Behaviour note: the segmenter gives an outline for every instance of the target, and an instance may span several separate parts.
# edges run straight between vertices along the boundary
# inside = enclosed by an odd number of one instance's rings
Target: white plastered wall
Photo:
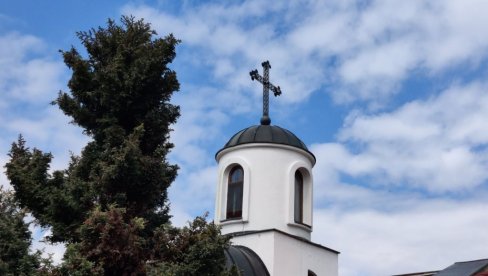
[[[215,222],[222,225],[222,234],[245,231],[252,231],[268,229],[275,229],[310,240],[310,234],[312,230],[312,195],[313,187],[312,168],[314,160],[312,155],[305,151],[291,146],[276,144],[266,144],[253,143],[238,146],[224,150],[217,155],[219,166],[216,201]],[[226,203],[228,174],[235,164],[241,165],[244,171],[243,204],[243,214],[241,220],[226,220]],[[294,177],[296,170],[300,170],[304,177],[304,225],[294,223]]]
[[[313,271],[316,275],[327,276],[338,276],[338,253],[334,251],[304,241],[298,240],[276,231],[266,231],[266,232],[234,237],[232,240],[232,244],[245,246],[253,250],[261,259],[267,268],[270,275],[291,276],[308,276],[308,270]]]

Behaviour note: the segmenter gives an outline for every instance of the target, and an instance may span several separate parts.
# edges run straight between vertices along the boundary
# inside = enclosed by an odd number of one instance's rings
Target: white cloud
[[[249,88],[250,79],[248,72],[259,65],[268,58],[271,62],[273,67],[271,79],[286,92],[282,97],[284,102],[290,103],[306,99],[317,86],[317,82],[323,79],[323,71],[317,62],[310,62],[310,60],[302,60],[299,53],[293,54],[289,52],[288,45],[276,30],[276,26],[265,23],[259,24],[247,23],[254,15],[259,21],[273,5],[264,5],[266,9],[256,8],[262,6],[263,2],[255,1],[250,1],[239,5],[230,5],[224,6],[214,5],[202,6],[198,8],[190,8],[184,11],[183,15],[177,17],[147,6],[126,6],[123,11],[148,20],[160,34],[173,33],[177,37],[182,39],[185,47],[190,47],[200,54],[197,61],[210,68],[215,78],[224,85],[223,90],[231,90],[243,95]],[[257,100],[260,94],[260,88],[256,87],[254,95]],[[278,9],[283,5],[278,5],[273,9]],[[200,70],[208,70],[206,67]]]
[[[485,148],[488,143],[488,124],[484,119],[488,114],[488,98],[485,92],[488,87],[485,83],[476,83],[465,86],[454,86],[442,92],[439,96],[426,100],[418,100],[408,103],[394,111],[371,115],[355,114],[347,120],[338,137],[343,144],[326,144],[315,146],[313,151],[327,161],[319,161],[317,165],[320,170],[335,169],[339,172],[355,177],[370,177],[371,185],[384,185],[392,187],[408,186],[436,193],[452,191],[468,191],[481,185],[488,179],[486,168],[488,161]]]
[[[194,217],[188,213],[185,207],[185,205],[181,206],[176,203],[172,202],[171,206],[170,215],[172,216],[171,221],[172,225],[179,227],[187,226],[189,221],[193,221]]]
[[[440,3],[434,3],[422,1],[408,1],[400,3],[394,3],[390,1],[375,1],[358,16],[358,24],[352,26],[345,36],[361,37],[356,42],[352,52],[344,58],[339,73],[346,86],[353,85],[350,89],[358,90],[349,92],[354,96],[365,99],[373,100],[379,96],[384,97],[391,93],[396,91],[396,85],[403,80],[416,69],[426,69],[432,73],[440,73],[457,65],[465,63],[477,65],[480,60],[486,59],[488,44],[488,39],[479,35],[478,28],[488,23],[486,17],[482,17],[480,12],[486,4],[482,1],[461,1],[453,0]],[[348,101],[355,98],[350,96],[336,95]],[[354,38],[347,39],[354,42]]]
[[[44,43],[39,38],[29,35],[23,35],[16,33],[10,33],[0,37],[0,88],[3,92],[4,100],[25,102],[31,104],[47,104],[52,100],[46,100],[46,95],[56,95],[57,91],[62,87],[61,81],[64,71],[61,63],[40,55],[45,47]]]
[[[486,196],[488,175],[486,171],[487,160],[488,126],[485,120],[488,108],[487,83],[483,82],[455,85],[428,99],[411,101],[390,112],[367,114],[352,111],[337,136],[338,142],[312,145],[311,150],[318,157],[314,171],[316,212],[314,220],[314,240],[342,252],[340,256],[340,275],[386,275],[442,269],[458,261],[486,258],[486,248],[488,244],[485,233],[488,225],[483,218],[488,210],[483,198]]]
[[[268,58],[272,64],[271,81],[282,88],[283,94],[277,105],[286,110],[287,104],[304,102],[314,92],[327,90],[339,104],[363,101],[380,106],[397,93],[412,73],[443,78],[443,74],[462,64],[464,70],[475,70],[487,57],[488,37],[481,35],[480,26],[488,26],[487,18],[483,14],[483,1],[445,1],[441,2],[411,1],[396,2],[388,1],[345,1],[329,2],[291,1],[270,6],[264,1],[245,1],[237,4],[205,4],[185,7],[176,16],[149,6],[126,6],[123,11],[147,19],[162,35],[171,32],[183,40],[183,47],[193,53],[183,61],[208,74],[212,81],[220,84],[218,89],[196,89],[181,100],[183,115],[173,136],[176,146],[175,155],[194,167],[183,172],[172,188],[171,198],[178,213],[189,214],[199,209],[190,199],[201,202],[201,206],[213,207],[215,176],[209,166],[213,154],[205,151],[206,133],[215,139],[231,115],[251,112],[260,99],[261,89],[259,85],[249,83],[248,70],[256,68],[262,73],[260,63]],[[380,113],[351,112],[337,137],[337,142],[315,145],[310,149],[317,155],[317,164],[314,170],[316,206],[321,209],[316,212],[314,236],[319,242],[341,251],[341,275],[382,275],[444,268],[454,262],[482,257],[487,244],[483,237],[488,225],[482,221],[486,209],[475,197],[476,192],[485,190],[487,160],[485,156],[488,139],[486,83],[475,83],[470,85],[458,84],[426,100],[415,100],[392,111]],[[466,196],[466,201],[448,200],[444,196]],[[182,83],[182,88],[201,85],[197,83]],[[211,116],[209,110],[217,110],[218,116]],[[467,245],[477,244],[466,251]]]
[[[9,182],[5,173],[5,169],[4,167],[7,161],[7,156],[3,156],[3,153],[1,157],[0,155],[0,187],[4,187],[2,188],[9,191],[12,187]]]
[[[438,18],[438,22],[434,22],[430,21],[425,23],[433,23],[436,27],[433,31],[431,26],[425,26],[430,36],[429,42],[426,53],[428,57],[426,60],[429,65],[437,69],[444,66],[468,60],[476,62],[481,57],[485,56],[488,45],[488,39],[479,32],[479,28],[488,24],[488,19],[483,15],[483,10],[488,7],[488,3],[479,0],[463,1],[456,0],[454,1],[447,1],[444,5],[435,9],[441,13],[434,18]]]
[[[40,250],[42,253],[42,257],[46,258],[51,256],[53,262],[56,266],[61,263],[66,249],[65,243],[58,243],[52,244],[44,240],[52,234],[51,229],[43,229],[38,226],[34,224],[30,224],[29,229],[33,234],[34,238],[30,250],[33,252]]]
[[[195,215],[203,215],[204,212],[208,212],[213,215],[215,198],[215,191],[217,175],[217,167],[214,165],[197,170],[182,170],[180,173],[180,177],[171,185],[169,194],[171,205],[177,207],[176,213],[186,212]],[[176,220],[181,222],[181,217]]]
[[[477,259],[486,257],[486,249],[488,242],[485,235],[488,224],[484,218],[487,211],[486,203],[482,202],[457,202],[445,200],[437,201],[422,200],[414,203],[408,208],[398,211],[381,211],[369,209],[358,209],[346,211],[339,209],[321,209],[316,211],[314,223],[314,239],[320,243],[340,251],[340,275],[348,276],[355,275],[388,275],[421,271],[438,270],[442,269],[457,261]]]
[[[45,52],[45,43],[40,39],[34,36],[10,32],[0,37],[0,88],[2,95],[0,114],[0,127],[1,133],[0,138],[2,149],[0,154],[6,155],[11,142],[16,141],[18,134],[23,134],[29,147],[36,147],[46,151],[51,151],[55,157],[53,167],[59,169],[66,167],[70,151],[78,154],[88,139],[81,135],[81,129],[69,124],[69,119],[56,107],[50,106],[50,102],[55,99],[59,90],[66,86],[61,82],[66,73],[61,62],[53,60]]]
[[[19,134],[23,134],[27,142],[27,146],[31,148],[36,147],[46,152],[53,152],[54,158],[51,169],[66,169],[71,151],[78,155],[83,145],[88,141],[87,137],[83,136],[80,129],[69,124],[69,120],[59,109],[48,104],[55,99],[58,91],[64,87],[61,81],[65,73],[61,62],[52,60],[45,52],[45,46],[42,40],[34,36],[15,33],[9,33],[0,37],[0,90],[2,90],[2,98],[0,102],[0,165],[1,169],[0,184],[6,187],[11,187],[4,172],[4,166],[8,160],[7,153],[12,142],[16,141]],[[49,244],[42,241],[50,232],[31,223],[30,228],[34,235],[31,250],[42,250],[45,257],[49,254],[53,254],[53,260],[56,264],[60,263],[65,249],[64,244]]]
[[[203,87],[194,87],[190,85],[182,87],[185,91],[181,94],[175,94],[174,103],[180,106],[181,112],[181,116],[173,127],[174,131],[171,134],[171,141],[176,145],[170,156],[182,167],[189,169],[198,169],[213,161],[213,154],[207,151],[205,144],[217,138],[221,133],[222,126],[229,122],[229,114],[225,114],[225,109],[229,109],[229,105],[235,104],[236,98],[232,97],[229,91],[220,91]],[[218,92],[220,97],[213,99]]]
[[[31,148],[35,147],[47,152],[51,152],[54,156],[52,167],[54,169],[66,169],[70,156],[70,152],[76,154],[80,154],[82,148],[90,139],[86,136],[82,135],[81,129],[69,123],[69,119],[56,107],[49,105],[46,109],[29,109],[23,114],[18,112],[16,117],[12,118],[8,118],[2,127],[5,139],[10,143],[16,141],[18,134],[22,134],[27,142],[27,146]],[[2,154],[5,153],[8,148],[2,149]],[[36,112],[35,117],[29,112]]]
[[[12,76],[16,80],[10,80],[11,83],[15,83],[11,89],[12,96],[20,100],[32,102],[38,101],[39,99],[46,100],[46,95],[52,95],[56,93],[62,85],[61,86],[60,78],[64,72],[61,63],[45,60],[36,59],[28,61],[24,66],[18,67],[12,70],[16,76]]]
[[[5,70],[10,68],[4,68],[2,66],[8,65],[14,62],[17,62],[24,59],[28,53],[37,52],[45,47],[43,42],[38,38],[34,36],[30,35],[24,35],[17,33],[12,32],[4,35],[0,36],[0,60],[2,67]]]
[[[255,68],[262,72],[260,63],[268,58],[272,65],[271,82],[282,87],[283,95],[276,104],[286,111],[288,105],[303,102],[313,93],[327,90],[337,103],[365,102],[380,107],[403,88],[404,83],[413,73],[445,80],[443,86],[458,81],[455,76],[446,79],[444,74],[462,65],[465,71],[475,70],[487,57],[488,39],[479,28],[488,24],[483,1],[454,1],[431,2],[414,0],[401,2],[383,1],[291,1],[270,5],[265,1],[247,1],[236,3],[209,3],[181,8],[177,16],[156,8],[134,5],[126,6],[122,11],[147,19],[161,34],[172,33],[183,40],[184,56],[183,63],[194,70],[180,73],[196,74],[201,71],[217,88],[193,89],[201,83],[182,83],[182,89],[187,96],[179,98],[183,114],[172,137],[176,145],[174,156],[183,168],[169,195],[176,213],[187,219],[188,215],[213,206],[216,176],[211,165],[213,155],[205,145],[220,135],[232,115],[252,112],[260,102],[261,87],[249,80],[248,71]],[[444,268],[454,262],[484,257],[486,224],[483,217],[487,210],[477,198],[476,193],[484,193],[488,176],[486,150],[488,139],[486,83],[476,83],[469,85],[457,84],[433,97],[408,103],[393,111],[378,113],[351,112],[337,136],[339,141],[311,146],[318,159],[314,170],[316,206],[314,236],[317,241],[340,251],[341,275],[382,275]],[[463,197],[464,201],[445,198]]]
[[[487,57],[488,38],[479,31],[479,26],[488,25],[488,20],[483,14],[484,1],[464,1],[452,0],[443,2],[407,1],[398,4],[390,1],[372,1],[365,4],[358,1],[343,1],[336,3],[293,1],[287,4],[268,5],[263,1],[247,1],[237,4],[210,4],[184,7],[178,17],[148,6],[126,5],[122,11],[148,19],[161,34],[172,32],[184,41],[185,45],[201,53],[199,58],[214,71],[214,76],[226,85],[234,81],[241,70],[247,71],[266,59],[270,60],[277,70],[272,73],[283,88],[284,101],[290,103],[302,101],[325,84],[333,84],[338,86],[331,92],[338,102],[362,101],[381,102],[397,92],[408,75],[417,70],[425,70],[430,74],[440,74],[456,65],[468,63],[472,68]],[[329,62],[331,69],[324,69]],[[230,72],[229,68],[235,68],[234,73]]]

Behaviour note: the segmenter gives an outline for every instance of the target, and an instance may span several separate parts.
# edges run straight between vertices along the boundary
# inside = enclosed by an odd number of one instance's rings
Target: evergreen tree
[[[175,57],[175,46],[180,42],[171,35],[161,38],[155,38],[156,33],[142,20],[136,20],[132,17],[123,16],[120,25],[109,19],[107,27],[77,33],[87,53],[86,59],[73,47],[67,51],[61,51],[65,64],[74,72],[68,84],[70,93],[60,92],[54,103],[93,139],[82,149],[81,156],[73,156],[67,169],[48,173],[52,155],[36,149],[29,149],[21,135],[9,152],[10,160],[6,165],[7,175],[16,191],[15,195],[21,206],[29,209],[41,225],[52,227],[51,242],[68,242],[62,272],[72,275],[144,275],[148,264],[157,264],[162,267],[164,262],[174,262],[169,267],[178,267],[183,260],[167,258],[171,246],[162,244],[171,242],[162,236],[177,239],[189,231],[169,227],[167,189],[177,175],[177,165],[169,163],[166,157],[173,145],[169,141],[170,125],[175,123],[179,115],[179,107],[170,103],[171,95],[180,88],[175,72],[168,67]],[[192,271],[223,271],[224,251],[229,239],[220,236],[218,228],[197,218],[198,227],[209,234],[194,237],[190,242],[205,241],[213,259],[206,262],[217,270],[209,269]],[[162,234],[172,228],[170,236]],[[188,275],[170,273],[167,275]]]
[[[220,228],[213,223],[206,223],[206,215],[202,217],[198,217],[186,227],[180,228],[176,228],[169,225],[164,225],[155,231],[154,239],[153,261],[148,264],[148,275],[210,275],[215,276],[222,275],[238,275],[236,266],[229,270],[225,270],[224,265],[226,261],[223,249],[229,245],[229,236],[220,236]]]
[[[40,266],[40,252],[29,254],[29,248],[31,244],[31,234],[28,228],[29,225],[24,221],[25,212],[19,208],[14,199],[12,192],[7,192],[0,187],[0,275],[32,275]]]

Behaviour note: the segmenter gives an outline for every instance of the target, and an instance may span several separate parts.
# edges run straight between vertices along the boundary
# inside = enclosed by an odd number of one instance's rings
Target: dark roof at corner
[[[437,276],[474,276],[476,273],[481,272],[484,268],[488,267],[488,259],[482,259],[480,260],[469,261],[463,262],[457,262],[436,274],[434,275]]]
[[[424,272],[409,273],[405,274],[398,274],[392,276],[432,276],[439,272],[440,271],[426,271]]]
[[[281,127],[273,125],[255,125],[244,129],[236,133],[225,145],[217,154],[224,149],[244,144],[255,143],[267,143],[287,145],[301,149],[307,152],[312,155],[315,160],[315,157],[308,149],[304,143],[294,134],[290,131]]]
[[[245,276],[268,276],[270,275],[266,267],[260,258],[255,252],[248,248],[243,246],[231,246],[225,250],[226,263],[226,267],[230,268],[234,265],[239,269],[240,275]]]

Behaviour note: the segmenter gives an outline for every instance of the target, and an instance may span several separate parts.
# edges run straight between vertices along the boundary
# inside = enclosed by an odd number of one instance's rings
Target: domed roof
[[[229,148],[240,145],[254,143],[264,143],[279,144],[286,145],[301,149],[309,153],[315,160],[315,156],[311,153],[303,142],[294,134],[288,130],[275,125],[262,125],[255,125],[244,129],[236,133],[225,145],[222,149],[217,152],[217,156],[222,150]]]
[[[248,248],[243,246],[231,246],[225,250],[226,263],[226,267],[231,268],[234,264],[240,272],[240,275],[245,276],[268,276],[270,275],[266,267],[260,258],[255,252]]]

